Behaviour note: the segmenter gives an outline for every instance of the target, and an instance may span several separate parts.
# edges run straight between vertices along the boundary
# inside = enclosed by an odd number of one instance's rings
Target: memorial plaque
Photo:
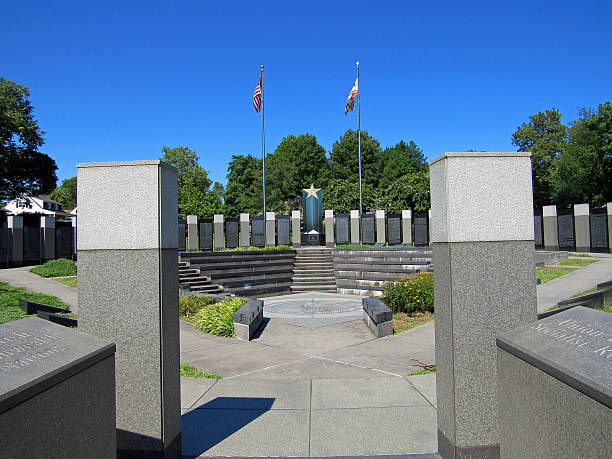
[[[422,212],[420,213],[414,213],[413,217],[414,225],[414,240],[415,246],[424,246],[428,245],[429,241],[428,214],[427,212]]]
[[[228,218],[225,222],[225,248],[234,248],[238,247],[239,241],[239,224],[238,219],[234,218]]]
[[[375,225],[375,214],[364,214],[362,217],[362,243],[370,245],[374,244],[376,240]]]
[[[397,245],[402,243],[401,230],[401,214],[390,214],[387,216],[388,232],[388,245]]]
[[[23,260],[25,263],[40,262],[41,258],[41,237],[40,222],[36,226],[27,224],[27,221],[24,217],[23,238]]]
[[[116,456],[115,388],[115,345],[106,340],[92,336],[34,317],[30,317],[0,325],[0,422],[2,434],[1,457],[79,457],[85,454],[90,457],[110,458]],[[53,430],[54,425],[62,427]]]
[[[213,248],[213,224],[212,219],[201,219],[199,222],[200,229],[199,233],[199,245],[201,251],[211,251]]]
[[[8,267],[8,229],[5,227],[0,227],[0,268]]]
[[[277,245],[290,245],[290,217],[286,215],[277,215]]]
[[[542,215],[534,215],[534,237],[535,247],[538,249],[542,249],[544,245],[543,240],[543,219]]]
[[[252,245],[256,247],[265,247],[265,221],[263,216],[253,216],[251,222]]]
[[[349,231],[349,214],[336,214],[336,244],[350,244]]]
[[[179,220],[178,223],[178,250],[181,251],[186,251],[186,222],[183,220]]]
[[[57,221],[56,224],[55,239],[56,237],[55,246],[55,250],[56,258],[72,258],[72,252],[73,248],[72,244],[73,232],[73,228],[71,222],[63,222]]]
[[[568,250],[570,251],[575,250],[574,214],[572,213],[570,214],[566,214],[558,215],[557,219],[558,223],[558,230],[559,250]]]
[[[605,207],[600,209],[592,209],[590,216],[591,244],[591,251],[597,252],[607,253],[609,249],[608,244],[608,221],[607,210]]]

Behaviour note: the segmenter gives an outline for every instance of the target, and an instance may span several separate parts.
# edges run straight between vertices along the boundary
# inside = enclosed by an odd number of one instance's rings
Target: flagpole
[[[357,93],[358,111],[358,143],[359,165],[359,186],[360,208],[360,221],[363,214],[362,191],[362,178],[361,155],[360,128],[360,87],[359,89],[360,84],[359,77],[359,61],[356,62],[357,70],[357,81],[358,89]],[[361,228],[364,225],[360,225]]]
[[[263,72],[265,66],[261,65],[261,100],[262,122],[262,148],[263,182],[263,206],[264,228],[264,241],[266,236],[265,232],[266,228],[266,191],[265,187],[266,183],[265,178],[265,140],[264,117],[264,103],[263,80]]]

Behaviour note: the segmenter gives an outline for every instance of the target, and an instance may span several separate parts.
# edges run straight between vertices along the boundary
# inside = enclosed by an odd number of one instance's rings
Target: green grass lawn
[[[569,255],[571,257],[582,257],[593,258],[592,255],[583,253],[576,253],[570,252]]]
[[[60,277],[58,278],[53,278],[51,279],[55,281],[74,288],[77,288],[78,284],[78,281],[76,277]]]
[[[579,268],[541,268],[536,271],[536,276],[541,282],[543,284],[557,278],[570,273],[578,269]]]
[[[589,265],[601,261],[598,259],[567,259],[562,261],[557,264],[559,266],[587,266]]]
[[[56,297],[40,293],[30,291],[23,288],[14,287],[4,282],[0,282],[0,323],[5,323],[26,317],[25,313],[19,306],[19,298],[23,298],[33,302],[41,303],[68,309],[69,306]]]
[[[594,287],[590,289],[582,292],[579,292],[571,296],[571,298],[573,298],[591,293],[595,292],[597,291],[597,287]]]
[[[402,332],[424,324],[434,319],[434,313],[424,312],[426,313],[415,313],[411,314],[403,313],[393,313],[393,333],[397,334]]]
[[[76,266],[74,261],[63,258],[51,260],[42,265],[31,268],[30,271],[42,277],[48,278],[53,277],[72,276],[76,276]]]
[[[199,369],[191,365],[180,363],[180,376],[187,377],[199,378],[218,379],[223,379],[220,375],[213,373],[209,373]]]

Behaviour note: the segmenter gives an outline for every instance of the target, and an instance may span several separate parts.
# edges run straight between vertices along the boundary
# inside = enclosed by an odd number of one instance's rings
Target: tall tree
[[[359,187],[358,182],[340,179],[331,179],[322,191],[322,198],[324,209],[333,209],[335,213],[347,213],[351,210],[355,210],[359,209]],[[379,208],[379,195],[377,189],[372,185],[368,183],[364,183],[362,192],[363,196],[363,208],[364,212],[371,212]]]
[[[567,139],[568,133],[567,126],[561,123],[561,114],[556,108],[530,116],[530,121],[519,126],[512,136],[512,144],[518,147],[518,151],[532,151],[532,176],[534,195],[534,207],[538,208],[552,202],[552,195],[553,185],[556,175],[556,160],[563,149]]]
[[[607,202],[612,201],[612,105],[609,101],[599,105],[597,112],[590,109],[584,108],[579,112],[580,118],[572,124],[569,130],[569,140],[558,159],[558,172],[557,179],[554,185],[554,199],[557,204],[566,205],[574,203],[590,203],[594,205],[603,205]]]
[[[418,171],[400,176],[381,192],[380,206],[388,213],[399,213],[405,209],[421,212],[431,208],[430,199],[430,183],[428,171]]]
[[[160,159],[175,166],[178,170],[178,208],[179,218],[186,219],[187,215],[196,215],[200,217],[208,218],[212,217],[214,213],[218,213],[222,211],[222,207],[220,197],[215,193],[209,190],[212,181],[208,178],[208,172],[199,165],[199,157],[195,151],[183,146],[172,148],[166,146],[162,148],[163,155]]]
[[[12,81],[0,77],[0,201],[9,200],[23,193],[38,194],[51,192],[56,186],[57,179],[56,175],[57,165],[52,158],[38,150],[44,143],[43,132],[40,128],[32,113],[33,109],[29,100],[30,93],[27,88]]]
[[[233,155],[231,160],[228,165],[227,184],[224,195],[225,209],[225,215],[232,217],[237,217],[242,211],[254,215],[261,215],[263,211],[262,186],[262,169],[261,160],[251,155]]]
[[[329,179],[343,179],[358,183],[358,136],[357,132],[349,129],[344,133],[342,137],[333,144],[329,162]],[[382,172],[380,165],[382,157],[382,151],[380,147],[380,142],[365,131],[361,131],[362,181],[374,187],[378,187]]]
[[[77,206],[77,176],[63,180],[60,186],[55,189],[50,195],[51,199],[52,199],[63,204],[65,210],[71,210]]]
[[[284,212],[297,208],[300,200],[295,198],[300,195],[301,189],[309,187],[311,183],[317,186],[322,185],[327,173],[328,162],[325,150],[317,141],[315,136],[307,133],[296,136],[292,134],[284,138],[272,154],[267,157],[266,164],[267,174],[266,181],[267,199],[270,209]]]
[[[394,146],[386,149],[383,153],[384,160],[382,176],[380,182],[380,188],[386,188],[397,179],[407,174],[411,174],[428,170],[428,164],[422,151],[412,139],[407,145],[403,140]]]

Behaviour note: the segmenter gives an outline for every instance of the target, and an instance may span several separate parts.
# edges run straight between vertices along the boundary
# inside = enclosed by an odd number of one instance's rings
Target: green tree
[[[403,140],[394,146],[386,149],[383,154],[384,159],[383,172],[380,181],[380,188],[386,188],[397,179],[407,174],[411,174],[428,170],[428,165],[422,150],[411,140],[407,145]]]
[[[403,175],[393,182],[381,193],[380,206],[388,213],[401,213],[402,210],[409,209],[420,212],[430,209],[430,183],[428,171],[419,171]]]
[[[572,124],[569,130],[569,140],[558,159],[558,173],[554,187],[554,199],[557,204],[566,205],[574,203],[590,203],[594,205],[603,205],[607,202],[612,201],[612,105],[609,101],[599,105],[597,113],[591,109],[583,108],[579,113],[579,119]]]
[[[56,173],[57,165],[52,158],[38,150],[44,143],[43,132],[40,128],[32,113],[33,109],[29,100],[30,93],[27,88],[12,81],[0,77],[0,201],[12,199],[25,192],[33,195],[50,192],[56,187],[57,179]]]
[[[227,184],[224,195],[225,209],[225,214],[229,217],[237,217],[242,211],[254,215],[262,215],[263,210],[262,195],[262,167],[261,160],[251,155],[233,155],[231,160],[228,165]]]
[[[195,151],[185,147],[179,147],[171,148],[166,146],[162,148],[163,155],[160,159],[175,166],[178,170],[178,208],[179,218],[186,219],[187,215],[195,215],[205,218],[211,218],[213,214],[222,212],[222,206],[220,198],[217,194],[209,190],[212,181],[208,177],[208,172],[199,165],[199,158]]]
[[[50,195],[51,199],[52,199],[63,204],[65,210],[70,210],[76,207],[77,203],[77,176],[63,180],[60,186],[55,189]]]
[[[358,147],[358,136],[357,132],[349,129],[344,133],[342,137],[333,144],[329,160],[329,179],[342,179],[357,183],[359,178]],[[362,180],[364,184],[368,184],[376,188],[379,184],[380,179],[382,174],[381,163],[383,156],[379,141],[367,133],[367,131],[361,131]]]
[[[552,203],[553,184],[557,173],[556,168],[556,160],[566,144],[568,132],[567,127],[561,123],[561,114],[556,108],[530,116],[530,121],[519,126],[512,136],[512,144],[518,147],[518,151],[532,151],[532,177],[534,197],[534,207],[538,208],[544,205]]]
[[[333,209],[335,213],[348,213],[352,210],[359,210],[359,186],[358,182],[340,179],[331,179],[322,191],[323,209]],[[379,208],[379,197],[378,192],[370,183],[364,183],[362,191],[363,201],[363,212],[371,212]]]
[[[221,201],[223,201],[224,197],[225,189],[223,185],[219,182],[214,182],[212,190],[213,191],[220,197]]]

